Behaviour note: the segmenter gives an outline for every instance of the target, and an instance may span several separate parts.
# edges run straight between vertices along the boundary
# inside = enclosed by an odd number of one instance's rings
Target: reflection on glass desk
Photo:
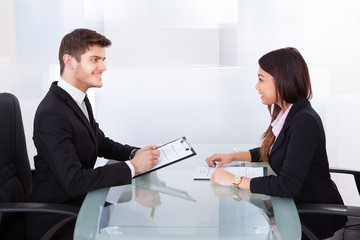
[[[93,191],[87,194],[78,216],[75,229],[74,239],[222,239],[280,239],[284,240],[295,239],[301,239],[301,226],[295,205],[292,199],[271,197],[229,187],[224,187],[205,180],[192,180],[197,166],[206,166],[205,158],[216,152],[230,152],[235,150],[234,145],[193,145],[197,155],[172,165],[134,179],[132,184]],[[247,150],[250,146],[242,145],[235,145],[236,149]],[[250,163],[256,166],[269,166],[263,163]],[[273,173],[269,167],[268,174]]]

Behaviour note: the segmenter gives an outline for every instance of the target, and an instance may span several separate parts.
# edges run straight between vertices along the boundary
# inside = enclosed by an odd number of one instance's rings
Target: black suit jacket
[[[98,156],[123,161],[128,159],[133,147],[115,142],[105,136],[96,122],[94,129],[77,104],[68,93],[61,88],[54,82],[51,86],[49,91],[40,104],[35,114],[33,139],[37,150],[37,154],[34,159],[35,167],[34,186],[30,201],[65,203],[80,205],[86,193],[93,190],[111,186],[127,184],[131,183],[131,172],[126,163],[122,162],[93,169],[95,163]]]
[[[302,98],[294,103],[286,119],[283,127],[277,138],[269,155],[269,164],[277,176],[272,175],[252,179],[250,185],[251,192],[287,198],[293,198],[296,203],[327,203],[344,204],[335,184],[330,178],[329,167],[326,150],[325,134],[321,120],[319,116],[311,106],[310,102]],[[318,235],[323,238],[328,237],[335,231],[343,227],[347,217],[337,217],[319,216],[311,216],[301,217],[302,222],[306,222],[317,230]],[[259,148],[250,150],[253,161],[259,161]]]

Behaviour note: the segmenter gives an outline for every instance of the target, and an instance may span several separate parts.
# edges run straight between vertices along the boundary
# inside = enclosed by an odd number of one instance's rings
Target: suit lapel
[[[57,86],[56,82],[55,82],[53,83],[52,84],[50,90],[54,92],[56,94],[62,99],[63,99],[68,106],[75,112],[77,116],[83,123],[88,129],[90,134],[93,141],[97,148],[97,142],[96,138],[95,131],[91,124],[82,111],[78,105],[68,93],[61,88]]]
[[[294,103],[286,119],[282,129],[279,134],[270,152],[269,159],[270,159],[273,154],[279,147],[283,145],[283,143],[285,140],[285,134],[288,129],[289,128],[292,121],[298,112],[302,109],[308,104],[310,104],[309,101],[304,98],[300,98]]]

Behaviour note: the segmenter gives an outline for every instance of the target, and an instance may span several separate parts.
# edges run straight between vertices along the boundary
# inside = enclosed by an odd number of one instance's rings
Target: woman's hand
[[[211,182],[219,184],[225,186],[233,186],[232,182],[235,175],[227,171],[222,168],[218,168],[213,174],[210,180]],[[242,179],[238,186],[239,188],[247,190],[250,190],[250,186],[251,178],[243,177],[242,178]]]
[[[207,158],[206,161],[208,165],[208,166],[213,167],[219,167],[223,165],[223,164],[227,164],[232,162],[233,161],[233,157],[231,153],[223,154],[219,154],[217,153]]]
[[[235,176],[231,173],[227,171],[222,168],[218,168],[213,174],[210,180],[211,182],[219,184],[225,186],[233,186],[232,181],[234,177]]]

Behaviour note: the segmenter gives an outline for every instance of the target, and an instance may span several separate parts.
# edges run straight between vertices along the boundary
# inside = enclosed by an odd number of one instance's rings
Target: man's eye
[[[96,62],[99,60],[95,58],[96,59],[91,59],[91,61]]]

